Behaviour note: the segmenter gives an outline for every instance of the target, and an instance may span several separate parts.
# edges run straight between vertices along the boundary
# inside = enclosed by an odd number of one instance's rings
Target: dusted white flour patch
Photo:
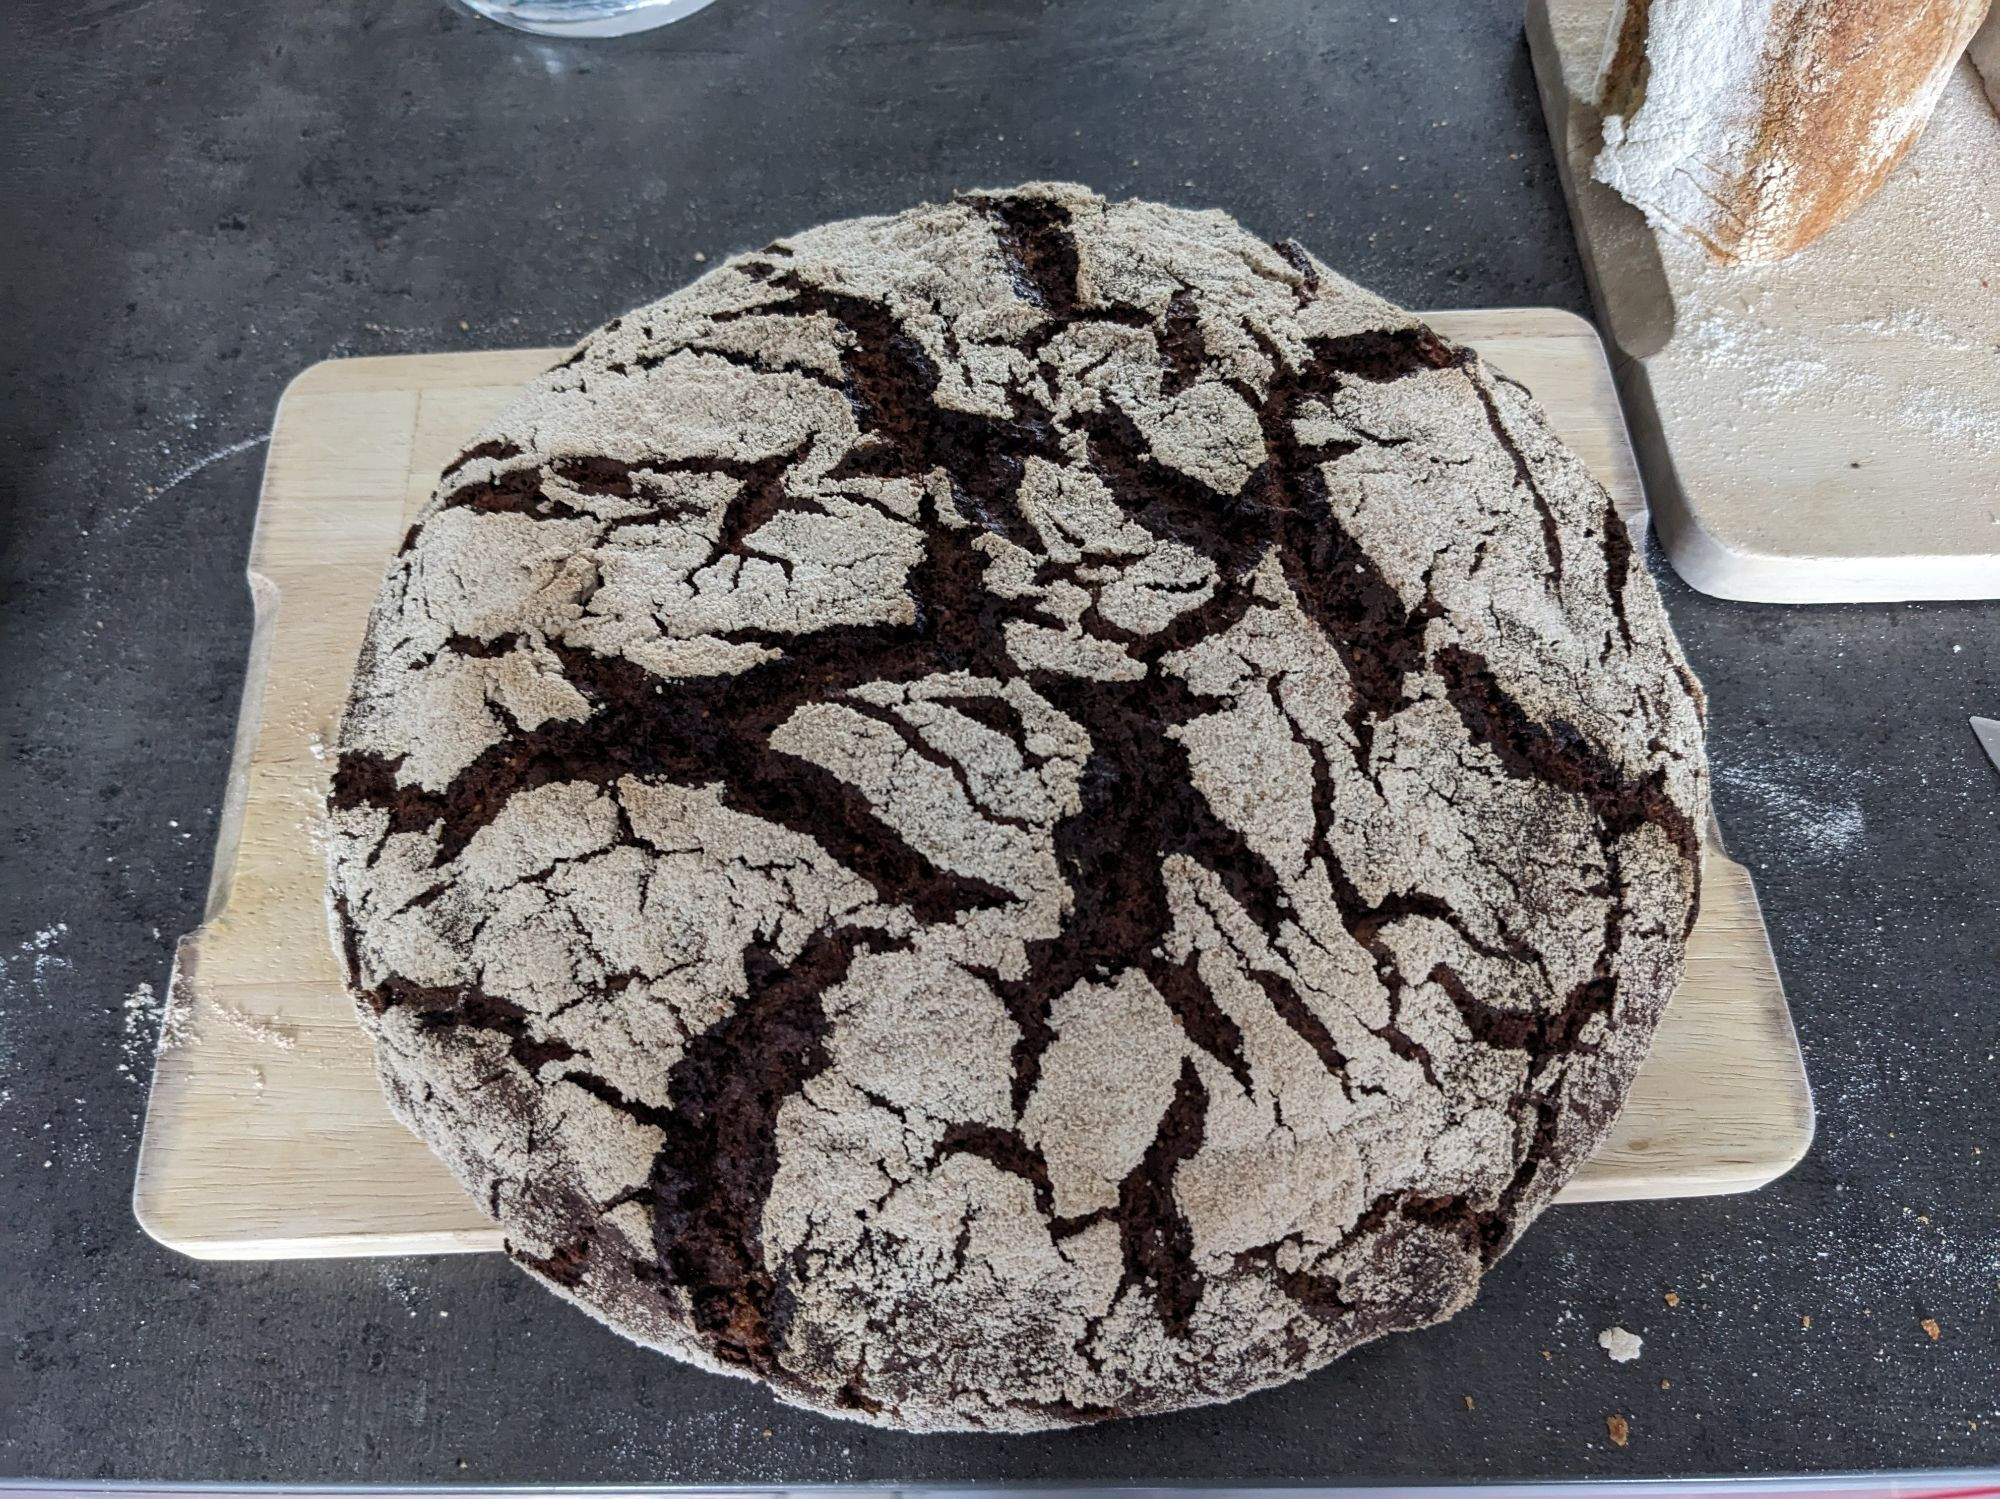
[[[334,930],[393,1104],[503,1226],[518,1263],[628,1336],[823,1411],[909,1428],[1025,1430],[1223,1400],[1294,1377],[1369,1339],[1449,1317],[1608,1130],[1680,972],[1707,801],[1699,698],[1612,504],[1517,386],[1289,245],[1262,245],[1225,218],[1040,185],[824,227],[746,255],[590,336],[456,459],[384,581],[338,746],[328,840]]]

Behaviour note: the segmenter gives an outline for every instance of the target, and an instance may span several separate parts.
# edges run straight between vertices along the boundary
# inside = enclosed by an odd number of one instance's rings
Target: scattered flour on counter
[[[1620,1326],[1615,1326],[1600,1332],[1597,1341],[1613,1362],[1621,1363],[1633,1361],[1639,1357],[1644,1340]]]
[[[146,1084],[150,1076],[149,1064],[153,1059],[186,1043],[190,1038],[191,1015],[185,1005],[176,1003],[171,990],[164,996],[157,995],[151,984],[142,982],[125,999],[122,1009],[121,1059],[117,1072],[134,1083]]]
[[[165,1008],[151,984],[142,982],[124,1000],[121,1042],[121,1060],[117,1069],[120,1075],[134,1082],[143,1082],[143,1064],[153,1051],[160,1034],[160,1023]]]
[[[1843,856],[1862,843],[1867,826],[1861,802],[1848,789],[1829,784],[1831,772],[1804,755],[1782,754],[1746,763],[1731,763],[1719,755],[1712,760],[1712,779],[1724,791],[1745,796],[1755,804],[1757,814],[1769,821],[1773,854],[1813,863]]]
[[[418,1314],[418,1307],[422,1299],[422,1290],[394,1261],[379,1262],[376,1274],[378,1282],[387,1293],[414,1319]]]
[[[171,474],[157,485],[147,487],[148,498],[157,499],[214,464],[263,444],[270,438],[267,432],[223,446],[185,465]]]
[[[69,929],[66,923],[58,921],[33,933],[10,952],[0,952],[0,1074],[11,1075],[18,1055],[18,1040],[11,1011],[24,1011],[30,1002],[46,1006],[50,1001],[49,986],[54,975],[73,966],[58,948]],[[15,1095],[12,1086],[0,1088],[0,1109],[10,1105]]]

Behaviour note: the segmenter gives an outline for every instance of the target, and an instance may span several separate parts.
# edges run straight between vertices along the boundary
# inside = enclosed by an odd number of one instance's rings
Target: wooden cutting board
[[[1594,92],[1614,0],[1528,0],[1526,35],[1582,258],[1607,333],[1662,547],[1691,586],[1727,599],[1793,602],[2000,598],[2000,204],[2000,119],[1969,62],[1959,63],[1922,137],[1875,196],[1822,238],[1776,266],[1717,267],[1697,245],[1651,228],[1641,213],[1589,174],[1602,139]]]
[[[156,1239],[199,1258],[253,1258],[496,1250],[500,1237],[433,1156],[389,1114],[329,945],[317,831],[329,770],[326,754],[382,570],[445,463],[507,398],[563,351],[526,351],[328,361],[304,371],[283,395],[274,425],[249,570],[257,620],[205,925],[180,942],[138,1166],[134,1209]],[[1612,1138],[1565,1190],[1564,1202],[1745,1191],[1778,1176],[1802,1156],[1813,1133],[1810,1093],[1750,882],[1711,837],[1701,917],[1691,941],[1688,970]],[[1556,426],[1606,484],[1635,528],[1645,520],[1637,478],[1602,349],[1589,323],[1557,310],[1439,313],[1431,319],[1446,336],[1474,345],[1540,396]]]

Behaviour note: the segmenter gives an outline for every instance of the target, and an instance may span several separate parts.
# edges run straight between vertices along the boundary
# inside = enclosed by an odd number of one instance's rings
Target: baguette
[[[1654,225],[1694,238],[1721,262],[1765,263],[1788,257],[1845,218],[1875,191],[1921,132],[1946,82],[1989,6],[1982,0],[1617,0],[1599,85],[1604,141],[1592,173],[1643,211]]]

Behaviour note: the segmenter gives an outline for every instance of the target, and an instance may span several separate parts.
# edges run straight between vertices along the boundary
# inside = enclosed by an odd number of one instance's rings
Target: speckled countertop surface
[[[1494,1274],[1477,1306],[1444,1328],[1374,1346],[1307,1380],[1224,1409],[1031,1439],[906,1438],[810,1417],[625,1345],[494,1258],[233,1265],[191,1263],[147,1241],[128,1210],[155,991],[202,902],[251,618],[241,578],[272,404],[298,368],[335,355],[559,343],[729,252],[821,220],[1035,176],[1228,210],[1265,236],[1294,235],[1347,273],[1414,307],[1544,303],[1588,311],[1512,0],[1429,6],[1295,0],[729,0],[656,35],[601,45],[547,44],[472,21],[436,0],[21,0],[0,63],[0,205],[9,229],[0,313],[0,1268],[0,1475],[407,1481],[1168,1481],[1645,1474],[2000,1463],[2000,1150],[1993,1055],[2000,1049],[2000,779],[1978,754],[1965,715],[2000,712],[2000,607],[1979,605],[1762,608],[1709,601],[1666,579],[1669,607],[1711,695],[1717,805],[1734,853],[1755,871],[1819,1096],[1820,1140],[1793,1175],[1753,1197],[1556,1210]],[[1636,1362],[1611,1364],[1595,1337],[1616,1322],[1645,1336]]]

